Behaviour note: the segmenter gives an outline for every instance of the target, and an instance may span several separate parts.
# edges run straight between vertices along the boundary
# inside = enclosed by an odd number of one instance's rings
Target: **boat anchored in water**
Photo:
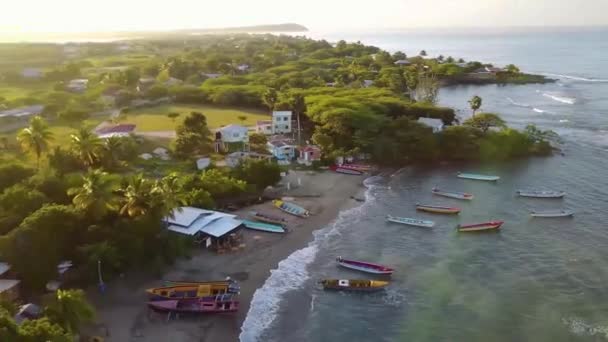
[[[431,189],[433,194],[445,197],[464,200],[471,200],[475,197],[472,194],[463,192],[453,192],[443,191],[435,187],[435,188]]]
[[[319,282],[323,285],[324,289],[335,290],[350,291],[371,292],[383,290],[390,282],[384,281],[362,279],[326,279]]]
[[[569,210],[547,210],[545,211],[531,211],[531,216],[533,217],[546,218],[555,218],[568,217],[572,217],[574,214],[574,212]]]
[[[276,207],[285,212],[292,215],[304,218],[308,217],[311,213],[309,211],[295,204],[287,202],[285,202],[281,200],[273,200],[273,203]]]
[[[477,232],[484,231],[497,230],[501,227],[504,222],[505,221],[488,221],[490,222],[486,222],[477,224],[458,225],[457,228],[459,232]]]
[[[340,266],[354,270],[372,274],[383,275],[391,275],[394,271],[392,268],[377,264],[370,263],[366,262],[358,261],[344,259],[338,256],[336,260]]]
[[[547,191],[525,190],[518,190],[517,189],[516,194],[521,197],[536,198],[563,198],[566,194],[565,192],[561,191]]]
[[[461,210],[460,208],[454,207],[438,206],[430,205],[426,205],[416,204],[416,209],[420,211],[431,212],[429,213],[446,214],[459,214]]]
[[[478,174],[468,173],[463,173],[459,172],[457,176],[460,178],[465,179],[475,180],[486,181],[497,181],[501,178],[499,176],[489,175]]]
[[[412,218],[397,217],[389,215],[386,216],[387,221],[406,225],[420,227],[425,227],[430,228],[434,227],[435,223],[433,221],[416,219]]]

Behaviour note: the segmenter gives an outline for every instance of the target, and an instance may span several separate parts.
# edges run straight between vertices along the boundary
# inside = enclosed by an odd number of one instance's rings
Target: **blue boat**
[[[468,173],[460,173],[459,171],[458,176],[460,178],[473,180],[488,181],[497,181],[501,178],[498,176],[491,175],[487,175]]]
[[[259,222],[247,220],[242,221],[246,228],[250,229],[255,230],[274,233],[285,233],[285,229],[281,226],[270,224]]]
[[[292,215],[304,218],[308,217],[310,215],[309,211],[293,203],[285,202],[281,200],[273,200],[273,203],[276,207],[285,212]]]

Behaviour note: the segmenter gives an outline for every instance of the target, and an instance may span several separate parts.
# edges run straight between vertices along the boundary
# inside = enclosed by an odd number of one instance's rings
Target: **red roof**
[[[100,134],[123,133],[129,133],[133,131],[137,125],[133,124],[118,124],[120,125],[110,126],[104,127],[97,130],[97,133]]]
[[[309,145],[302,148],[301,147],[301,151],[306,152],[313,152],[320,151],[320,148],[316,146],[310,145]]]
[[[261,121],[257,121],[257,125],[265,125],[272,124],[272,121],[270,120],[263,120]]]

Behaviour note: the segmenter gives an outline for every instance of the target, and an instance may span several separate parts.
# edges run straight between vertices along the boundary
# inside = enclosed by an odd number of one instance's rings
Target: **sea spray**
[[[249,342],[262,341],[263,332],[269,328],[276,318],[282,298],[287,292],[301,288],[310,277],[307,269],[309,264],[313,262],[322,242],[331,236],[339,232],[340,228],[345,227],[347,222],[361,213],[374,199],[371,192],[378,177],[366,178],[363,183],[367,188],[365,195],[365,202],[360,206],[341,211],[332,224],[320,230],[313,232],[314,239],[308,246],[296,251],[279,263],[277,269],[271,270],[271,274],[262,287],[256,290],[253,296],[249,310],[241,328],[239,339],[243,342]]]
[[[542,93],[543,96],[553,99],[555,101],[567,104],[575,104],[577,99],[569,97],[556,95],[549,93]]]

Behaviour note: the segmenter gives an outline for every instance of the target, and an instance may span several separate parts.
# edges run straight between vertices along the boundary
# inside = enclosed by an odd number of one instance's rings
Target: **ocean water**
[[[441,89],[438,103],[458,109],[459,117],[466,118],[471,114],[467,102],[474,94],[483,97],[483,110],[500,113],[511,126],[522,127],[529,123],[558,132],[564,140],[564,155],[505,163],[452,165],[435,168],[410,167],[368,179],[367,202],[361,206],[342,213],[336,221],[316,232],[314,242],[279,264],[263,287],[256,292],[249,314],[242,327],[241,341],[608,341],[608,202],[608,35],[608,29],[570,30],[563,29],[554,31],[452,32],[311,33],[313,37],[335,40],[361,41],[393,51],[401,49],[412,56],[424,48],[429,54],[469,58],[502,65],[513,63],[525,71],[546,74],[559,80],[555,83],[542,85],[499,86],[459,86]],[[338,256],[392,265],[396,270],[387,291],[366,295],[323,291],[315,284],[321,278],[364,278],[369,276],[336,267],[334,259]],[[490,220],[501,219],[507,221],[499,233],[459,235],[454,229],[455,224]],[[416,213],[414,205],[417,201],[460,206],[464,210],[457,218]],[[515,189],[529,187],[563,190],[568,193],[564,200],[521,199],[514,196]],[[438,225],[431,230],[385,223],[386,214],[435,220]],[[575,211],[574,219],[533,219],[528,216],[531,209],[569,208]],[[434,186],[473,193],[476,197],[471,203],[434,197],[429,190]],[[498,184],[462,180],[455,177],[458,170],[500,175]]]

